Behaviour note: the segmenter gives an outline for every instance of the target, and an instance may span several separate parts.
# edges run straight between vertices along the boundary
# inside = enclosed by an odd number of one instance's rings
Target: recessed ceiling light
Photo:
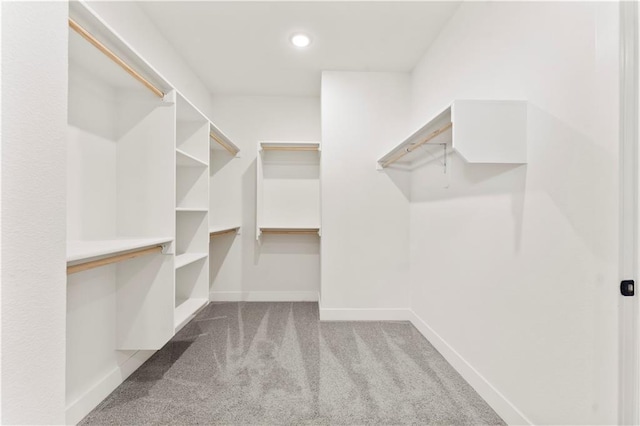
[[[309,46],[311,42],[311,40],[309,36],[305,34],[301,33],[294,33],[290,38],[291,43],[296,47],[300,48],[304,48]]]

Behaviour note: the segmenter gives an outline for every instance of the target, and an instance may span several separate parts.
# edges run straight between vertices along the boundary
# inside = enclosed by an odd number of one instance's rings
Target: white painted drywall
[[[618,4],[614,3],[486,3],[464,3],[413,72],[413,123],[415,127],[457,99],[525,99],[529,101],[528,166],[464,164],[458,157],[451,158],[449,180],[428,185],[427,177],[442,166],[433,164],[414,174],[411,213],[411,306],[416,314],[530,421],[536,424],[616,424],[617,414],[618,190]]]
[[[2,287],[2,424],[64,424],[66,263],[65,254],[66,236],[65,194],[66,186],[67,34],[67,4],[63,2],[2,2]]]
[[[321,319],[368,319],[364,317],[345,317],[343,310],[366,309],[371,311],[359,313],[372,316],[385,315],[380,310],[404,309],[409,306],[408,272],[409,264],[409,201],[388,176],[376,170],[376,160],[388,149],[406,136],[409,116],[410,75],[405,73],[324,72],[322,78],[322,117],[323,153],[321,173],[323,234],[322,238]]]
[[[88,0],[87,4],[122,38],[128,43],[175,88],[206,114],[210,115],[210,95],[208,89],[192,70],[179,53],[167,40],[163,35],[162,28],[157,28],[136,2],[128,1],[110,1]]]
[[[317,97],[213,96],[212,101],[212,118],[241,150],[239,158],[233,159],[223,151],[211,150],[210,209],[210,226],[242,225],[241,235],[236,236],[229,234],[214,238],[210,246],[210,260],[211,300],[316,300],[319,289],[320,263],[320,243],[318,238],[311,236],[269,235],[262,238],[262,244],[257,244],[255,236],[256,210],[256,162],[258,141],[320,141],[320,103]]]

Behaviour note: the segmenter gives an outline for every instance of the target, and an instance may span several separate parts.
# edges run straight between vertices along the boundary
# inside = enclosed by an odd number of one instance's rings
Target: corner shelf
[[[210,138],[215,142],[210,144],[210,150],[224,150],[234,157],[237,156],[240,150],[213,122],[209,122],[209,134]]]
[[[409,171],[423,164],[424,151],[419,148],[426,144],[451,144],[454,151],[460,154],[467,163],[500,163],[527,164],[527,102],[507,100],[503,101],[491,100],[456,100],[446,109],[410,135],[377,161],[377,168],[382,169],[392,166]]]

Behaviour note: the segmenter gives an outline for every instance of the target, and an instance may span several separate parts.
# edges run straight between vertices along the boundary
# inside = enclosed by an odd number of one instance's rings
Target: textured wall
[[[2,2],[2,304],[2,424],[64,424],[65,347],[66,241],[65,191],[66,185],[67,32],[67,2]]]

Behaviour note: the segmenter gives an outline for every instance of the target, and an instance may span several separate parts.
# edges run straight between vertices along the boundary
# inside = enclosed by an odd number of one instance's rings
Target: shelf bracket
[[[166,255],[166,254],[170,254],[170,248],[172,243],[170,242],[168,242],[161,245],[161,254]]]

